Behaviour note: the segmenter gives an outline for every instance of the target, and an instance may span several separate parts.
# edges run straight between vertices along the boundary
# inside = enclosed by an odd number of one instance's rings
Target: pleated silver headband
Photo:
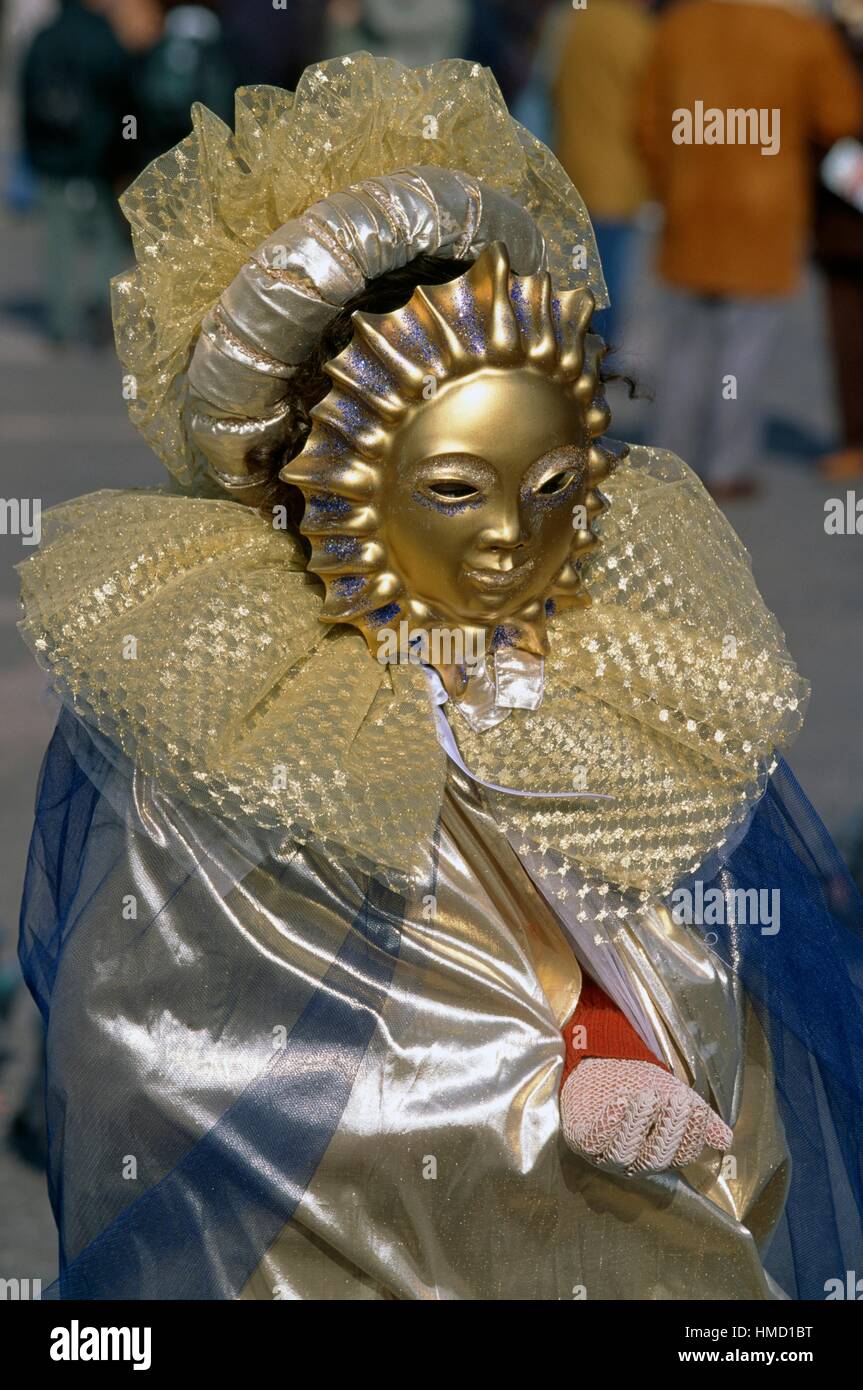
[[[473,262],[492,241],[505,243],[514,272],[527,276],[547,269],[545,241],[531,215],[514,200],[459,171],[429,166],[412,166],[400,172],[366,180],[313,204],[299,217],[284,224],[261,244],[203,321],[188,371],[189,393],[187,417],[190,434],[222,488],[237,495],[249,494],[272,478],[272,461],[293,439],[298,417],[290,379],[316,350],[325,332],[350,301],[376,280],[425,254]]]

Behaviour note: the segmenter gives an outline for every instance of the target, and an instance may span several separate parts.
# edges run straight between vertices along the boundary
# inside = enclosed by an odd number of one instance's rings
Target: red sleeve
[[[623,1013],[605,992],[584,973],[582,989],[577,1007],[563,1028],[566,1051],[562,1083],[578,1063],[588,1057],[597,1057],[646,1061],[665,1069],[670,1069],[652,1053]]]

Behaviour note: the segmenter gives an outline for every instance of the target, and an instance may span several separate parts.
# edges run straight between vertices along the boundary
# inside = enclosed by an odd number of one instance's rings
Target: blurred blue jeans
[[[748,479],[761,452],[764,415],[762,387],[772,351],[779,337],[788,302],[784,296],[745,299],[701,294],[666,287],[660,304],[665,320],[664,349],[661,356],[652,442],[681,456],[706,482],[727,484]]]
[[[43,222],[43,284],[46,324],[50,336],[58,343],[87,337],[89,317],[96,311],[107,318],[110,308],[110,279],[121,270],[128,255],[113,189],[107,181],[85,178],[42,178],[39,190],[39,201]]]
[[[593,319],[594,327],[612,347],[619,348],[628,310],[629,293],[637,229],[635,221],[617,221],[594,219],[593,225],[610,301],[609,308],[596,312]]]

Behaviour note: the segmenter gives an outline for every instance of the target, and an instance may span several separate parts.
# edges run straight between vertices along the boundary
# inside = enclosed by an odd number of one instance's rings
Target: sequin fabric
[[[240,504],[147,493],[101,492],[62,506],[46,515],[42,551],[22,566],[23,633],[63,698],[159,782],[224,820],[251,823],[270,831],[278,853],[310,836],[336,851],[347,846],[360,862],[408,867],[417,860],[407,849],[409,841],[430,847],[443,790],[444,755],[437,745],[424,677],[417,668],[393,671],[372,659],[361,636],[347,628],[329,629],[319,621],[322,587],[306,573],[297,541]],[[396,826],[395,857],[386,843]]]
[[[465,763],[483,780],[521,789],[574,790],[605,793],[615,800],[543,803],[488,792],[496,816],[526,851],[539,849],[553,893],[563,898],[572,892],[565,881],[570,865],[577,864],[593,890],[607,893],[609,882],[635,891],[642,898],[670,889],[683,872],[694,871],[711,851],[721,846],[762,792],[775,750],[786,748],[800,728],[809,690],[796,671],[779,628],[757,591],[746,550],[691,470],[672,454],[636,446],[604,489],[612,504],[599,525],[603,542],[585,566],[584,578],[593,606],[561,614],[550,621],[545,696],[539,711],[516,710],[509,720],[479,735],[457,718],[453,726]]]
[[[222,819],[264,827],[283,846],[310,837],[398,877],[427,873],[447,772],[422,669],[380,665],[358,632],[321,623],[322,586],[307,573],[297,540],[242,504],[152,492],[101,492],[54,509],[44,517],[43,548],[20,567],[26,616],[21,629],[60,693],[83,716],[165,786]],[[604,542],[584,571],[593,606],[552,617],[544,702],[478,734],[453,714],[453,728],[467,767],[487,781],[528,790],[589,790],[610,793],[615,801],[544,802],[486,792],[490,807],[515,844],[529,846],[556,894],[572,893],[566,874],[574,863],[589,891],[607,892],[608,883],[648,898],[697,865],[746,813],[763,787],[766,761],[793,738],[801,722],[807,691],[755,586],[746,552],[691,471],[671,454],[636,447],[606,487],[612,503],[602,522]]]

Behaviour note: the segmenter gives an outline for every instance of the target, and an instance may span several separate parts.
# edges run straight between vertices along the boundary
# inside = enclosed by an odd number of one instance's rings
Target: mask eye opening
[[[427,490],[433,495],[444,500],[460,501],[477,494],[477,490],[472,484],[456,479],[442,479],[427,484]]]
[[[575,470],[570,469],[559,471],[553,474],[535,489],[535,494],[539,496],[548,496],[557,494],[569,486],[575,476]]]

